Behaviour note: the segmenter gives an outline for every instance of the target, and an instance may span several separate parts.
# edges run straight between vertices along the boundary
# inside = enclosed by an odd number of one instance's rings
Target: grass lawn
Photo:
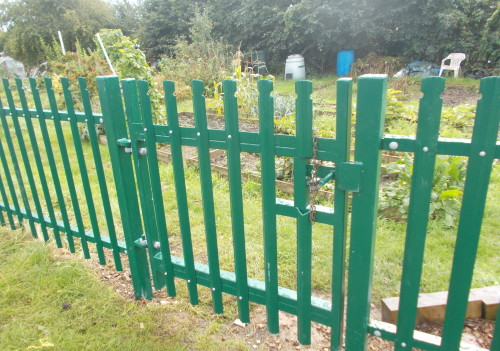
[[[64,254],[53,246],[33,239],[26,233],[0,228],[0,349],[4,351],[34,349],[67,351],[72,350],[178,350],[187,348],[201,350],[247,350],[242,338],[232,334],[228,327],[229,319],[235,315],[235,309],[227,305],[225,315],[213,315],[209,304],[204,303],[200,306],[191,307],[182,288],[178,299],[158,299],[148,303],[132,302],[117,294],[111,286],[99,279],[95,272],[95,264],[80,259],[76,256]],[[160,300],[168,302],[161,305]]]

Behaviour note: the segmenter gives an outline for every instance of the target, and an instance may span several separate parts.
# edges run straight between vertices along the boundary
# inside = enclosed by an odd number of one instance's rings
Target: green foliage
[[[205,3],[207,1],[191,0],[144,0],[142,7],[142,15],[141,28],[138,33],[141,40],[141,44],[146,52],[149,59],[157,59],[166,54],[171,55],[178,40],[178,38],[184,36],[189,30],[191,20],[195,14],[195,10],[199,4]]]
[[[212,37],[212,22],[206,13],[197,10],[191,22],[191,26],[189,30],[191,42],[188,42],[186,38],[179,38],[175,46],[171,55],[164,56],[159,64],[163,79],[172,80],[176,82],[176,95],[181,99],[185,97],[189,97],[191,93],[190,86],[192,80],[203,80],[207,89],[207,95],[212,96],[214,88],[213,85],[222,80],[231,66],[232,55],[229,50],[228,46]]]
[[[140,28],[141,12],[141,6],[139,1],[139,3],[128,0],[109,0],[115,14],[115,18],[114,23],[117,28],[121,28],[124,35],[129,36],[135,36]]]
[[[295,112],[295,97],[291,94],[287,94],[283,95],[276,91],[273,91],[272,95],[274,99],[274,113],[275,117],[279,117],[294,116]]]
[[[102,29],[99,33],[102,39],[103,43],[111,62],[120,78],[132,78],[148,80],[148,78],[152,76],[152,70],[147,63],[143,52],[138,48],[137,41],[128,37],[123,35],[122,31],[118,29]],[[104,59],[104,54],[99,45],[98,51]]]
[[[276,159],[276,178],[279,180],[285,180],[289,181],[293,179],[293,158],[279,157],[277,158]]]
[[[140,80],[146,80],[149,84],[149,94],[151,101],[153,117],[154,123],[160,123],[164,122],[163,107],[161,103],[162,96],[154,84],[153,76],[154,70],[147,64],[145,55],[138,47],[137,40],[123,35],[120,29],[104,29],[99,32],[111,62],[114,67],[116,72],[121,79],[126,78],[134,78]],[[100,48],[99,53],[104,59],[104,54]]]
[[[8,77],[9,73],[7,72],[3,66],[0,66],[0,77]]]
[[[278,118],[275,119],[274,128],[276,134],[278,134],[295,135],[296,129],[295,119],[295,115],[291,115],[285,116]]]
[[[386,121],[386,128],[390,127],[391,122],[397,121],[403,119],[409,122],[416,122],[417,115],[415,110],[406,104],[402,102],[403,96],[402,97],[403,92],[398,90],[388,89],[387,94],[387,103],[385,119]]]
[[[47,66],[49,74],[53,77],[57,88],[59,86],[57,81],[61,77],[67,77],[72,82],[71,89],[74,97],[78,103],[79,89],[76,81],[78,77],[82,77],[86,78],[90,98],[93,99],[97,97],[97,92],[96,77],[112,73],[103,58],[96,52],[86,53],[77,41],[75,52],[68,52],[63,56],[56,42],[52,48],[46,46],[45,49],[47,56]],[[55,89],[56,92],[62,94],[62,90]]]
[[[22,62],[29,68],[44,61],[45,55],[43,48],[43,43],[50,43],[57,34],[57,30],[61,31],[66,51],[74,51],[78,40],[83,48],[94,47],[93,38],[94,34],[101,28],[113,26],[113,13],[110,6],[104,0],[74,0],[70,1],[58,0],[15,0],[0,4],[1,19],[6,29],[5,53]]]
[[[376,0],[372,1],[360,0],[349,1],[343,0],[336,1],[334,5],[328,0],[306,1],[283,1],[248,0],[244,2],[233,0],[214,0],[209,6],[214,23],[215,32],[229,43],[236,45],[242,43],[243,50],[266,49],[270,52],[271,70],[282,70],[284,61],[287,55],[297,53],[304,55],[308,70],[316,71],[334,70],[336,53],[340,50],[354,49],[356,57],[363,57],[371,51],[384,56],[405,56],[439,62],[450,52],[464,52],[469,56],[463,65],[473,68],[476,64],[494,66],[500,62],[498,58],[500,41],[498,34],[499,6],[497,0]],[[377,73],[395,70],[399,62],[386,62],[385,67],[380,67]]]
[[[389,1],[379,0],[373,4],[379,11],[373,13],[373,20],[376,27],[375,36],[380,53],[389,53],[393,55],[404,55],[418,59],[424,59],[439,62],[451,52],[464,52],[469,56],[462,66],[469,67],[477,63],[485,64],[488,59],[479,57],[481,38],[483,34],[484,24],[498,6],[498,2],[494,0],[412,0],[403,2],[394,0]]]
[[[4,49],[4,48],[7,38],[6,32],[5,32],[2,30],[0,30],[0,51],[1,53]]]
[[[235,95],[237,99],[239,108],[242,113],[256,116],[258,113],[258,98],[259,94],[257,88],[256,80],[252,75],[251,70],[242,71],[241,66],[238,61],[235,65],[235,70],[231,75],[224,77],[227,79],[236,80],[237,88]],[[222,82],[214,83],[214,96],[215,100],[211,103],[211,107],[216,109],[219,114],[223,105],[223,95]]]
[[[444,108],[442,114],[442,119],[443,123],[448,127],[452,128],[457,129],[463,132],[470,132],[473,126],[475,118],[476,107],[472,105],[461,105],[457,106]]]
[[[482,36],[480,43],[480,47],[478,61],[484,64],[485,63],[490,67],[495,69],[494,75],[500,75],[500,35],[499,31],[500,25],[500,3],[497,3],[496,9],[492,15],[487,19]]]
[[[461,203],[462,189],[464,184],[466,171],[466,162],[463,158],[447,156],[438,156],[436,162],[430,208],[430,219],[441,219],[445,226],[452,227],[456,225],[460,209]],[[379,208],[383,213],[391,217],[400,218],[406,218],[408,213],[408,209],[410,198],[411,177],[413,172],[413,159],[406,153],[403,159],[396,162],[389,163],[386,167],[387,175],[381,186],[381,196]]]
[[[233,70],[232,74],[225,77],[225,79],[230,79],[236,81],[237,89],[235,95],[238,102],[239,109],[242,113],[254,116],[258,116],[258,101],[259,93],[257,87],[257,81],[262,78],[274,80],[274,77],[270,75],[265,77],[253,74],[253,70],[249,68],[242,70],[241,63],[241,58],[242,52],[237,52],[235,61],[233,59]],[[216,110],[219,115],[223,108],[223,95],[222,82],[219,82],[214,84],[214,100],[210,101],[209,107]]]

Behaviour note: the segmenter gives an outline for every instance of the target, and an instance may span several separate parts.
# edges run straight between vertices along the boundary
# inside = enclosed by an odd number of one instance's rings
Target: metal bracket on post
[[[124,151],[127,153],[131,154],[132,152],[131,144],[131,140],[126,138],[122,138],[117,140],[117,144],[122,147],[124,147]]]
[[[134,241],[134,243],[137,247],[142,248],[146,248],[147,246],[147,241],[144,235],[140,238]]]
[[[356,192],[360,192],[360,186],[363,164],[360,162],[343,162],[339,163],[336,169],[336,181],[337,179],[339,189],[346,191]]]

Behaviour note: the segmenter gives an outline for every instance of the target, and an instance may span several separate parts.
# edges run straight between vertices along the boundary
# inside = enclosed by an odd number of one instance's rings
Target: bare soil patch
[[[280,311],[280,333],[276,335],[271,334],[267,331],[265,306],[256,305],[251,309],[251,323],[241,326],[229,320],[226,326],[226,333],[220,339],[227,340],[234,338],[242,338],[248,346],[248,350],[309,350],[328,351],[330,346],[330,328],[317,323],[312,323],[312,344],[308,346],[301,345],[297,340],[297,317]],[[177,299],[185,297],[170,298],[164,290],[155,291],[155,298],[150,301],[143,300],[135,301],[130,275],[125,257],[123,256],[124,272],[116,272],[112,263],[101,267],[96,259],[91,259],[90,266],[101,280],[112,287],[115,292],[127,300],[140,304],[165,305],[174,305],[178,303]],[[464,329],[463,340],[468,343],[488,349],[491,343],[495,322],[475,319],[466,320]],[[392,349],[394,343],[375,337],[369,336],[369,351],[386,351]],[[417,327],[417,330],[437,336],[441,335],[441,324],[433,323],[423,323]],[[200,320],[199,316],[194,315],[180,309],[178,315],[174,318],[187,318],[192,319],[192,325],[203,328],[208,324],[206,320]],[[380,308],[372,305],[371,317],[380,320]],[[58,256],[67,259],[73,256],[69,252],[65,255],[64,250],[53,250],[59,252]],[[196,308],[212,308],[209,306],[199,306]],[[107,259],[112,262],[112,258],[110,254]],[[189,342],[186,347],[189,349]]]
[[[475,105],[482,95],[477,91],[477,87],[473,86],[472,87],[466,86],[447,86],[446,89],[441,96],[443,99],[443,105],[448,106],[455,106],[465,104],[470,104]]]
[[[241,116],[239,118],[239,130],[247,132],[258,132],[259,128],[259,121],[255,119],[245,118]],[[225,126],[224,117],[216,114],[207,114],[207,124],[209,129],[215,129],[224,130]],[[179,123],[181,127],[194,127],[194,116],[192,112],[179,112]]]

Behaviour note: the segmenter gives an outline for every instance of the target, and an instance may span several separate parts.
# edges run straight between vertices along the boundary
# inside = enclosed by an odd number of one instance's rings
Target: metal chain
[[[317,176],[317,169],[320,162],[317,158],[318,142],[318,137],[313,137],[313,151],[312,166],[311,177],[309,182],[310,192],[310,220],[313,225],[315,223],[316,213],[316,197],[318,190],[318,185],[319,179]]]

